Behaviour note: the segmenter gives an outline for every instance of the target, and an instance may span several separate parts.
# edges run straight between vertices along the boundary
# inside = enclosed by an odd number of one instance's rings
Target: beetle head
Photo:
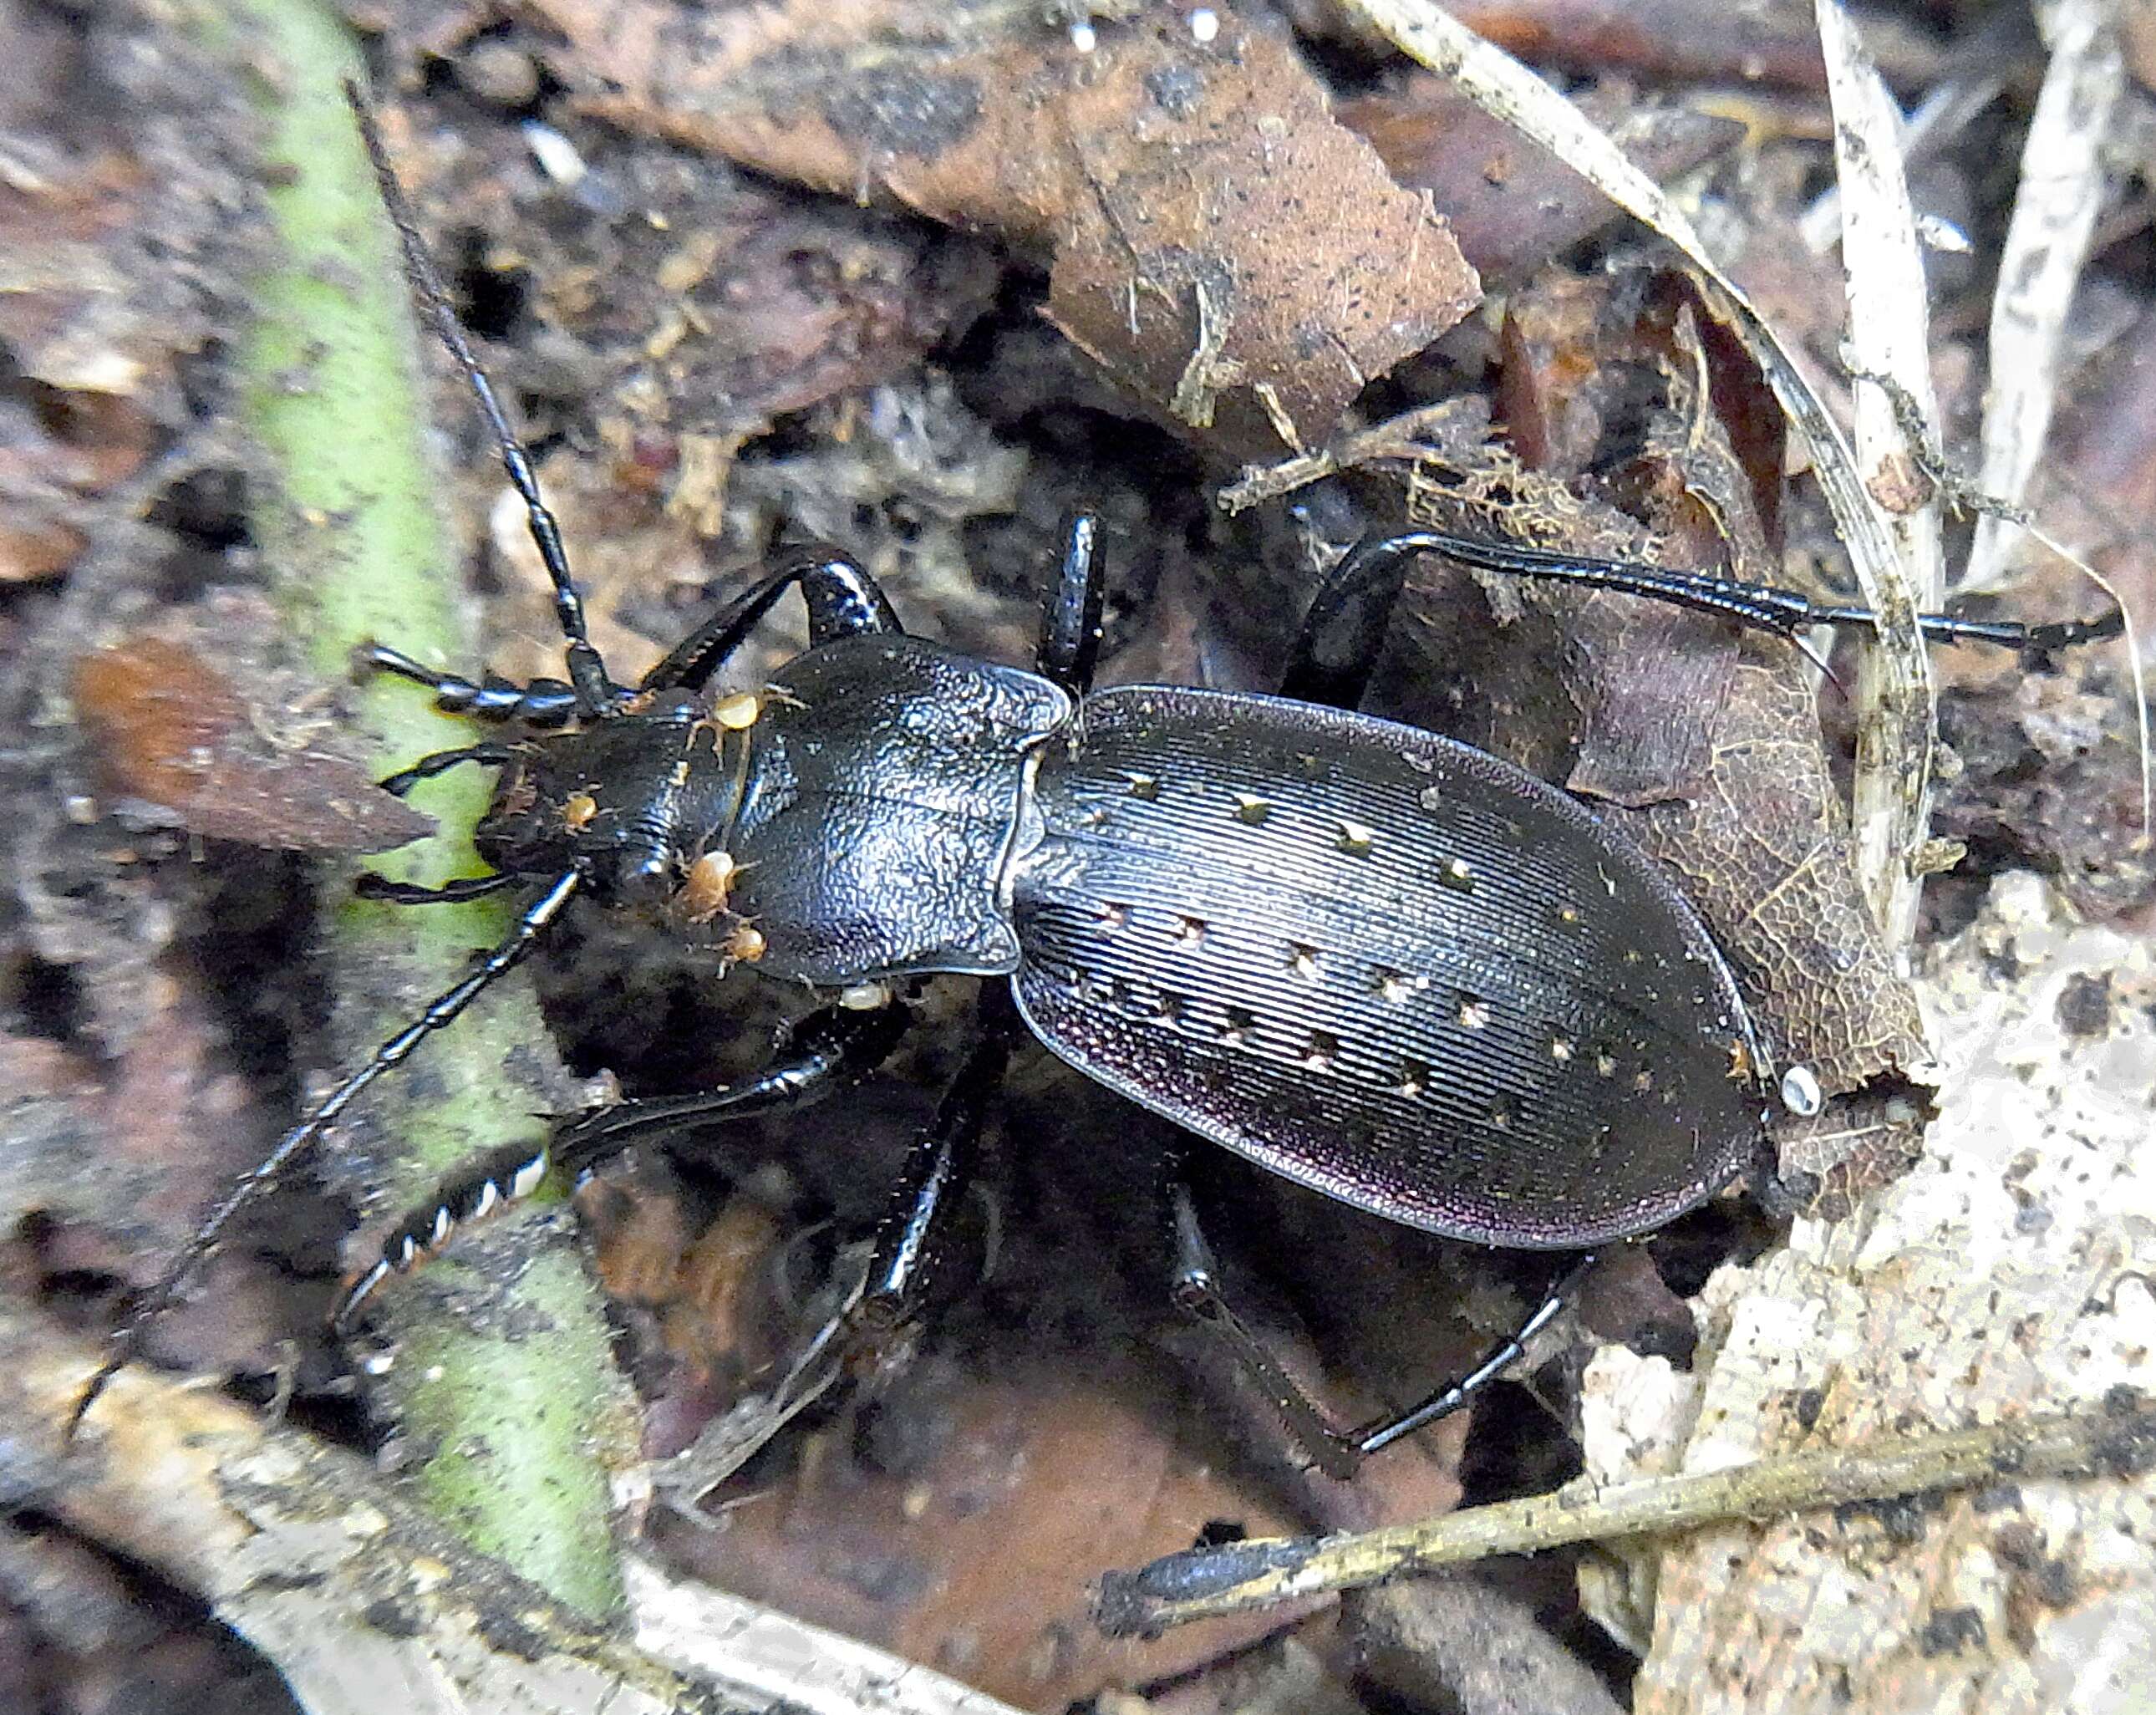
[[[496,869],[518,875],[541,875],[575,869],[599,900],[653,917],[670,911],[692,881],[704,844],[729,819],[741,788],[735,742],[709,716],[702,698],[680,691],[609,720],[562,733],[536,736],[519,746],[498,782],[493,804],[474,837],[477,850]]]

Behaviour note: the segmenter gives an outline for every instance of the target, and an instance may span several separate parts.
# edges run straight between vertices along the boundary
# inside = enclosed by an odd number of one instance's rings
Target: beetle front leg
[[[405,768],[385,777],[377,783],[380,789],[401,798],[406,795],[414,785],[464,765],[501,767],[515,759],[516,748],[507,744],[486,742],[429,754]]]
[[[850,557],[825,543],[812,542],[790,547],[778,567],[700,624],[643,677],[640,691],[674,689],[701,690],[724,665],[784,592],[798,585],[806,607],[812,648],[839,638],[868,634],[903,634],[903,628],[874,578]]]
[[[685,1133],[747,1116],[779,1112],[820,1100],[863,1076],[888,1056],[911,1019],[902,1006],[892,1005],[867,1012],[833,1007],[810,1014],[794,1026],[773,1061],[752,1077],[716,1090],[681,1096],[619,1102],[562,1127],[546,1147],[516,1146],[490,1152],[451,1173],[428,1199],[405,1214],[391,1230],[377,1261],[346,1287],[332,1317],[341,1330],[390,1274],[409,1271],[443,1247],[462,1223],[492,1213],[532,1191],[553,1172],[575,1182],[637,1144],[677,1139]]]
[[[354,896],[369,901],[406,906],[465,902],[519,886],[522,878],[506,872],[475,877],[455,878],[439,887],[397,881],[372,872],[363,871],[354,879]]]

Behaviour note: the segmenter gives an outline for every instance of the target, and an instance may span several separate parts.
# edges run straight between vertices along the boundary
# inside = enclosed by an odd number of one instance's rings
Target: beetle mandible
[[[1583,583],[1676,603],[1788,636],[1812,624],[1870,624],[1871,614],[1737,581],[1416,531],[1363,542],[1331,569],[1310,606],[1277,696],[1145,685],[1092,691],[1102,611],[1099,528],[1073,519],[1031,671],[972,657],[907,634],[875,581],[837,549],[801,544],[629,688],[606,673],[530,461],[458,323],[367,110],[352,100],[418,301],[476,395],[552,583],[569,678],[520,685],[438,673],[382,644],[365,662],[425,685],[444,707],[516,727],[518,735],[428,756],[381,783],[393,793],[467,763],[501,770],[475,846],[494,873],[436,890],[362,877],[365,895],[413,906],[537,885],[506,939],[321,1101],[227,1196],[123,1323],[76,1420],[238,1214],[308,1150],[354,1099],[524,958],[577,895],[651,916],[720,958],[816,990],[821,999],[760,1074],[707,1093],[613,1105],[566,1124],[537,1157],[525,1147],[475,1161],[403,1220],[340,1305],[341,1322],[383,1280],[554,1170],[580,1174],[641,1140],[820,1098],[871,1071],[898,1044],[909,1018],[896,985],[937,973],[985,978],[980,1038],[910,1161],[857,1292],[825,1336],[868,1350],[916,1323],[937,1293],[947,1228],[1007,1056],[1028,1030],[1075,1068],[1197,1135],[1337,1200],[1429,1233],[1505,1247],[1577,1250],[1652,1231],[1717,1192],[1752,1158],[1773,1105],[1816,1101],[1802,1067],[1774,1076],[1733,971],[1691,904],[1640,848],[1558,788],[1468,745],[1355,711],[1411,560],[1426,551],[1488,570]],[[1578,1268],[1471,1374],[1372,1425],[1342,1429],[1305,1397],[1223,1297],[1179,1159],[1163,1171],[1178,1305],[1220,1332],[1319,1467],[1332,1474],[1466,1403],[1555,1312]],[[806,604],[811,645],[757,692],[719,693],[712,682],[775,603],[796,590]],[[1925,615],[1928,636],[2046,648],[2106,633],[2105,623],[2032,627]]]

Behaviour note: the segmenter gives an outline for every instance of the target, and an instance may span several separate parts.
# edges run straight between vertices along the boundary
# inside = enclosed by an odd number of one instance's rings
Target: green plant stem
[[[247,54],[268,131],[266,198],[281,254],[254,286],[254,319],[239,355],[243,412],[275,480],[253,497],[253,519],[280,603],[316,671],[341,679],[354,644],[378,635],[423,658],[470,664],[474,642],[451,585],[459,561],[433,502],[415,333],[399,259],[341,86],[361,70],[355,44],[327,6],[313,0],[229,0],[216,26],[231,49]],[[412,1474],[418,1493],[458,1533],[581,1611],[604,1616],[623,1599],[608,1520],[608,1466],[636,1457],[633,1409],[612,1364],[600,1303],[576,1255],[557,1243],[525,1262],[511,1230],[472,1248],[501,1264],[480,1272],[451,1257],[429,1266],[426,1291],[390,1291],[389,1322],[400,1334],[379,1400],[424,1457]],[[383,1195],[400,1206],[421,1200],[445,1169],[481,1149],[544,1132],[533,1112],[552,1106],[562,1081],[528,986],[511,976],[368,1097],[347,1146],[381,1148]],[[408,909],[357,902],[336,876],[326,881],[321,951],[336,994],[331,1038],[344,1057],[365,1053],[466,972],[473,951],[499,941],[515,912],[493,901]],[[411,685],[381,680],[357,693],[355,727],[371,757],[385,769],[473,739],[468,722],[436,712]],[[385,874],[426,883],[478,870],[469,836],[487,794],[485,774],[465,768],[421,789],[439,834],[382,862]]]

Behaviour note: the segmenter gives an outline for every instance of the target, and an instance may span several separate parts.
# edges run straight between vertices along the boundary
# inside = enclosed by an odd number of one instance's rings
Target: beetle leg
[[[363,899],[404,906],[463,902],[520,885],[521,877],[506,873],[454,879],[438,888],[393,881],[372,872],[362,872],[354,879],[353,894]]]
[[[853,559],[826,543],[812,542],[788,547],[778,567],[701,624],[644,677],[639,690],[702,689],[739,648],[768,610],[788,589],[798,585],[807,609],[812,647],[842,637],[865,634],[903,634],[903,628],[875,579]]]
[[[1287,1373],[1262,1340],[1235,1312],[1219,1288],[1217,1266],[1198,1218],[1194,1192],[1178,1162],[1168,1189],[1175,1263],[1172,1291],[1178,1309],[1220,1337],[1238,1363],[1265,1394],[1287,1427],[1325,1475],[1343,1481],[1352,1478],[1363,1459],[1458,1411],[1524,1355],[1527,1344],[1561,1312],[1597,1258],[1589,1253],[1567,1269],[1520,1328],[1492,1348],[1468,1374],[1436,1390],[1408,1410],[1378,1419],[1352,1430],[1340,1428]]]
[[[1366,539],[1346,553],[1323,577],[1301,623],[1280,691],[1284,697],[1349,710],[1358,708],[1378,660],[1413,552],[1396,546],[1406,538]]]
[[[528,1142],[497,1149],[459,1168],[442,1183],[431,1198],[402,1217],[386,1240],[376,1261],[343,1289],[331,1312],[331,1327],[341,1335],[361,1306],[392,1273],[409,1271],[444,1246],[458,1227],[527,1196],[545,1180],[551,1165],[548,1149]]]
[[[960,1271],[952,1262],[957,1252],[957,1216],[980,1168],[980,1138],[988,1107],[997,1096],[1019,1027],[1007,993],[996,985],[983,985],[980,1009],[986,1031],[947,1088],[930,1126],[914,1141],[887,1214],[875,1235],[863,1291],[847,1317],[856,1362],[880,1363],[906,1343],[926,1315],[951,1297]]]
[[[393,1273],[409,1271],[444,1245],[458,1226],[531,1194],[553,1171],[575,1182],[638,1143],[676,1141],[686,1133],[747,1116],[778,1112],[817,1101],[867,1073],[888,1055],[910,1020],[903,1008],[893,1006],[871,1013],[828,1008],[801,1019],[771,1063],[752,1076],[722,1088],[681,1096],[615,1103],[561,1127],[546,1146],[514,1145],[489,1152],[452,1172],[429,1198],[404,1215],[391,1230],[376,1261],[348,1284],[332,1316],[341,1331],[367,1297]]]
[[[869,1011],[829,1006],[807,1015],[793,1025],[772,1062],[747,1079],[716,1089],[674,1096],[621,1101],[584,1116],[557,1131],[553,1147],[557,1163],[564,1172],[580,1176],[636,1144],[665,1142],[670,1148],[701,1130],[752,1114],[780,1112],[819,1101],[873,1070],[892,1051],[911,1019],[906,1008],[896,1004]]]
[[[1103,593],[1100,560],[1100,520],[1093,514],[1076,511],[1065,521],[1065,542],[1057,584],[1046,606],[1036,656],[1038,670],[1076,699],[1083,697],[1091,686],[1101,640]]]
[[[189,1278],[212,1255],[231,1220],[276,1184],[369,1085],[403,1062],[429,1035],[450,1024],[488,986],[519,964],[565,908],[583,880],[580,871],[563,872],[521,916],[512,929],[463,980],[433,999],[417,1019],[379,1046],[367,1062],[339,1082],[297,1125],[285,1133],[264,1159],[239,1178],[159,1278],[135,1298],[114,1334],[111,1353],[87,1384],[71,1415],[67,1432],[70,1438],[110,1380],[134,1356],[142,1331],[152,1318],[169,1306]]]
[[[1598,1258],[1590,1252],[1576,1261],[1549,1288],[1542,1303],[1512,1335],[1496,1343],[1471,1373],[1432,1394],[1419,1404],[1392,1417],[1377,1420],[1356,1431],[1353,1439],[1363,1455],[1372,1454],[1464,1408],[1477,1394],[1524,1356],[1527,1343],[1558,1315]]]
[[[1798,592],[1729,578],[1711,573],[1687,572],[1433,531],[1414,531],[1360,542],[1341,565],[1366,554],[1376,561],[1390,557],[1404,566],[1416,552],[1434,552],[1481,570],[1576,583],[1654,598],[1690,609],[1717,614],[1756,629],[1788,637],[1813,624],[1876,628],[1876,615],[1864,608],[1817,603]],[[1916,622],[1928,639],[1951,643],[1981,642],[2015,648],[2051,649],[2112,636],[2123,625],[2122,614],[2094,621],[2032,625],[1967,619],[1944,614],[1920,614]]]
[[[458,675],[434,670],[390,646],[370,640],[354,650],[353,663],[360,671],[386,671],[424,686],[433,693],[436,706],[449,712],[466,714],[490,721],[519,721],[538,728],[563,726],[579,712],[576,692],[559,680],[539,679],[522,686],[490,673],[477,684]],[[616,687],[623,697],[630,694],[626,688]]]
[[[1195,1323],[1214,1332],[1224,1344],[1235,1362],[1266,1396],[1292,1435],[1325,1475],[1343,1481],[1352,1478],[1364,1454],[1356,1435],[1336,1425],[1286,1372],[1261,1339],[1237,1313],[1219,1290],[1215,1259],[1200,1225],[1190,1184],[1179,1158],[1173,1163],[1167,1190],[1173,1259],[1170,1295],[1177,1308]]]

